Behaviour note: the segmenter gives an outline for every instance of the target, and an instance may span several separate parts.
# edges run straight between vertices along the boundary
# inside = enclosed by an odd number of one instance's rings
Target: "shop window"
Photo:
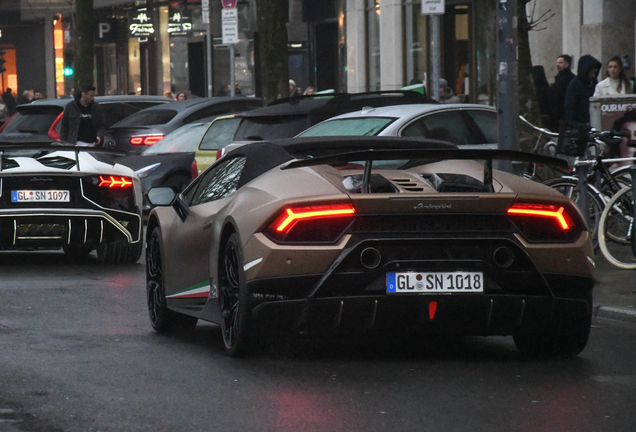
[[[367,0],[367,10],[368,49],[367,53],[368,59],[368,87],[370,91],[375,91],[381,89],[380,36],[380,0]]]
[[[405,39],[406,81],[409,85],[423,82],[426,83],[428,75],[428,36],[429,30],[427,16],[421,14],[421,1],[415,2],[406,2],[404,8],[405,30]]]

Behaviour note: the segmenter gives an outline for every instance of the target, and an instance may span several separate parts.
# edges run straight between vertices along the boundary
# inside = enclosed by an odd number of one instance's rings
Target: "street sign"
[[[222,4],[224,9],[232,9],[236,8],[237,4],[237,0],[222,0]]]
[[[445,0],[422,0],[422,7],[421,12],[423,15],[440,14],[444,14],[445,8]]]
[[[238,12],[236,8],[230,9],[222,9],[222,42],[224,45],[229,44],[234,44],[238,43]]]

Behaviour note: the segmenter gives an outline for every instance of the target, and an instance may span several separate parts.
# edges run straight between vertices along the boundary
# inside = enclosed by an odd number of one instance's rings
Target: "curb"
[[[594,316],[598,318],[602,318],[611,319],[630,322],[636,323],[636,309],[632,308],[617,307],[607,306],[598,306],[594,308]]]

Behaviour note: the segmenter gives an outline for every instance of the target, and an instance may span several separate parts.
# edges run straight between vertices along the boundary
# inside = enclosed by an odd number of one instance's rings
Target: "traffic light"
[[[68,77],[73,75],[74,72],[72,68],[67,66],[68,67],[64,67],[63,72],[64,76]]]
[[[74,55],[71,53],[65,53],[64,56],[64,64],[63,73],[65,77],[69,77],[73,76],[74,72]]]
[[[4,55],[6,54],[6,50],[2,49],[0,49],[0,73],[4,73],[6,70],[7,69],[3,66],[6,62],[5,58],[4,60]]]

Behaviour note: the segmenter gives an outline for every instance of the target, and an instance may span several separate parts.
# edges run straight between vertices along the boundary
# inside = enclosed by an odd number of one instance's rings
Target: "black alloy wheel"
[[[249,305],[248,305],[242,256],[238,235],[234,232],[225,244],[219,268],[219,303],[223,341],[227,354],[233,357],[237,357],[247,354],[253,345],[250,332]]]
[[[165,298],[163,274],[162,261],[162,252],[161,248],[162,242],[162,237],[159,228],[154,228],[150,236],[146,257],[147,289],[147,300],[150,319],[152,327],[159,333],[163,333],[170,330],[169,312]]]

